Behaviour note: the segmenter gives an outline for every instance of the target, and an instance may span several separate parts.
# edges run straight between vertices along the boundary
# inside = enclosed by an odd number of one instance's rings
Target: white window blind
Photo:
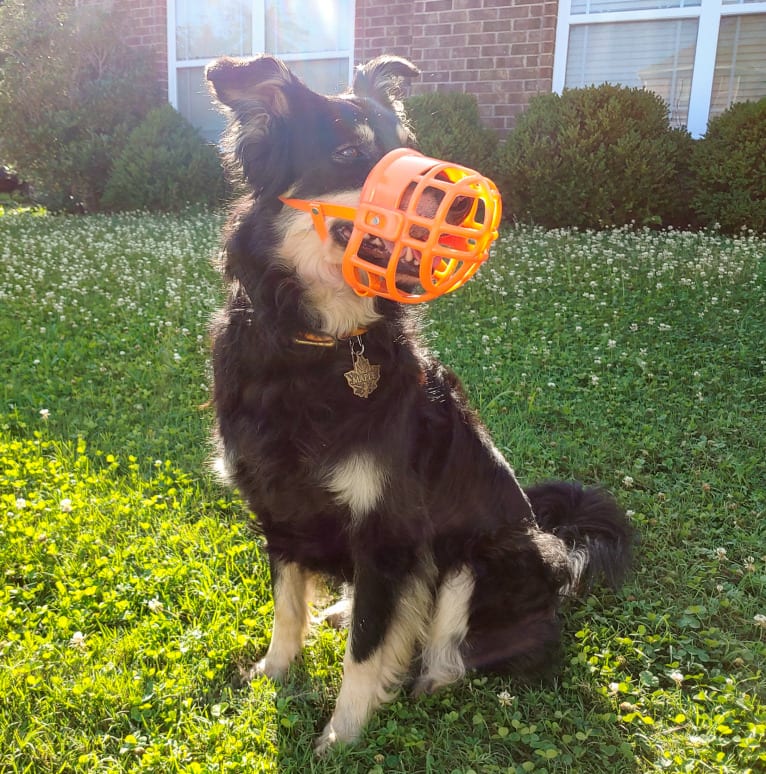
[[[710,116],[716,115],[726,109],[732,102],[755,101],[766,95],[766,14],[745,16],[731,16],[721,19],[715,65],[714,76],[710,107]]]
[[[606,82],[635,87],[645,87],[658,93],[668,103],[672,123],[677,126],[685,125],[687,120],[698,22],[692,18],[684,20],[634,22],[610,24],[578,25],[570,30],[565,86],[570,88],[601,84]]]
[[[631,86],[642,86],[659,94],[667,102],[671,124],[687,127],[694,136],[704,135],[709,118],[727,108],[732,102],[758,99],[766,95],[766,0],[560,0],[553,73],[553,90],[559,92],[564,88],[608,82]]]
[[[264,52],[278,55],[312,88],[322,93],[336,93],[348,86],[353,60],[354,0],[213,0],[169,0],[168,5],[168,74],[170,100],[210,141],[218,140],[224,121],[213,107],[204,80],[204,68],[208,61],[221,55],[248,56]]]

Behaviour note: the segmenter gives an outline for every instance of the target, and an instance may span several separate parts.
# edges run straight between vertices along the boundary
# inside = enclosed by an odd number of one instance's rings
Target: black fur
[[[558,607],[562,590],[599,575],[616,586],[629,561],[631,532],[617,503],[604,492],[557,481],[523,490],[466,401],[458,379],[418,341],[416,313],[382,299],[363,307],[360,299],[349,297],[349,308],[374,317],[359,340],[369,361],[382,369],[378,388],[366,399],[353,395],[343,375],[352,368],[351,343],[331,326],[315,292],[321,280],[290,258],[288,225],[294,222],[277,197],[332,198],[333,193],[359,189],[373,165],[391,148],[415,142],[400,122],[394,82],[418,73],[410,63],[394,57],[377,60],[359,70],[352,93],[337,98],[313,94],[277,60],[266,56],[252,61],[221,60],[207,69],[214,93],[230,112],[228,150],[232,166],[241,170],[249,191],[234,208],[226,234],[223,269],[231,293],[213,329],[214,402],[220,441],[230,474],[264,531],[276,577],[280,567],[297,566],[355,584],[349,653],[355,662],[365,662],[383,646],[404,596],[419,582],[435,600],[444,579],[467,567],[475,584],[460,654],[467,668],[545,667],[559,639]],[[327,478],[350,458],[368,459],[381,476],[366,507],[355,513],[345,489],[340,497]],[[299,342],[308,332],[336,337],[334,346],[310,346]],[[574,559],[578,551],[589,559],[586,571]]]

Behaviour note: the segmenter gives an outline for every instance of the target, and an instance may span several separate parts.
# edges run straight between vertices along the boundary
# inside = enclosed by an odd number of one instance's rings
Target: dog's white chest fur
[[[338,503],[349,507],[355,520],[362,518],[372,511],[380,500],[389,478],[388,471],[369,453],[362,452],[352,455],[342,462],[334,466],[328,473],[325,479],[325,486],[334,496]]]

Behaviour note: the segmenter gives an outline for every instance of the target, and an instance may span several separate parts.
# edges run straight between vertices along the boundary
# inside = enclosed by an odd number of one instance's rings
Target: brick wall
[[[558,5],[557,0],[417,0],[413,2],[386,2],[382,0],[356,0],[355,60],[360,63],[383,53],[399,54],[410,59],[423,71],[421,77],[412,82],[412,94],[436,90],[469,92],[476,95],[483,120],[502,134],[512,127],[516,116],[523,110],[532,95],[551,92],[555,33]]]
[[[126,10],[131,23],[131,34],[127,36],[126,43],[146,51],[147,55],[152,57],[154,70],[167,98],[168,78],[167,39],[167,0],[122,0],[120,6]]]
[[[167,35],[167,0],[76,0],[79,6],[96,5],[106,8],[115,7],[124,12],[128,18],[130,31],[125,40],[128,44],[144,52],[151,60],[158,81],[164,90],[164,94],[167,99],[168,81]]]

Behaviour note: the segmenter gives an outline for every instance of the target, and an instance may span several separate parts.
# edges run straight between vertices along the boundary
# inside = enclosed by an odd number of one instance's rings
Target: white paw
[[[422,675],[417,678],[411,690],[411,695],[416,698],[425,695],[429,695],[435,692],[440,687],[434,679],[427,675]]]
[[[464,670],[460,669],[442,669],[438,671],[427,671],[420,675],[415,681],[411,691],[412,695],[415,697],[432,694],[454,683],[462,678],[464,674]]]
[[[315,623],[326,623],[333,628],[339,630],[348,628],[351,615],[351,600],[348,598],[344,598],[334,604],[320,611],[314,619]]]
[[[334,744],[338,741],[335,734],[328,723],[328,725],[316,742],[314,750],[315,754],[320,757],[327,753]]]
[[[281,682],[285,677],[289,667],[289,663],[277,663],[274,659],[270,659],[266,656],[248,669],[243,669],[241,673],[244,681],[249,682],[263,676],[267,677],[276,682]]]
[[[334,746],[340,743],[349,743],[355,741],[358,735],[357,733],[338,731],[335,726],[332,718],[327,724],[315,745],[315,755],[321,756],[328,752]]]

